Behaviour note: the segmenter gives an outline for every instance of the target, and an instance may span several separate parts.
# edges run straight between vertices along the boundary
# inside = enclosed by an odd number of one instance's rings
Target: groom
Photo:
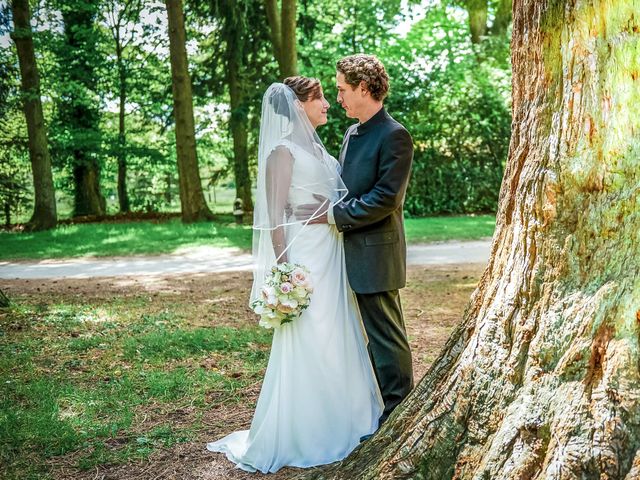
[[[339,159],[342,166],[342,178],[348,190],[348,196],[341,202],[331,206],[309,223],[332,223],[343,233],[347,273],[350,284],[356,295],[369,341],[370,354],[385,405],[380,424],[384,422],[392,411],[408,394],[413,387],[411,354],[406,334],[399,292],[406,284],[406,249],[403,219],[403,204],[413,157],[412,139],[406,129],[386,112],[383,103],[389,88],[389,80],[383,64],[375,56],[359,54],[346,57],[337,62],[337,101],[345,110],[347,117],[358,119],[358,123],[350,126],[344,137]],[[298,219],[310,218],[321,205],[303,205],[295,212]]]

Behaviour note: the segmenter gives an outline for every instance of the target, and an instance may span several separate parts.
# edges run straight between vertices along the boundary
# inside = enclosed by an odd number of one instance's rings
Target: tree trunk
[[[298,74],[297,63],[296,16],[296,0],[282,0],[282,56],[281,75],[285,78],[290,76],[294,76]]]
[[[636,112],[640,100],[638,52],[640,25],[638,0],[515,0],[512,47],[513,81],[513,130],[508,163],[501,190],[496,228],[490,261],[470,301],[462,321],[425,377],[375,436],[340,464],[309,473],[308,478],[341,479],[605,479],[640,479],[640,115]]]
[[[214,216],[207,205],[203,193],[196,152],[195,135],[191,82],[188,69],[182,0],[166,0],[168,19],[172,76],[172,83],[176,137],[177,158],[179,178],[180,196],[183,222],[189,222],[212,219]]]
[[[297,40],[296,36],[297,14],[297,7],[296,0],[282,0],[281,10],[278,14],[278,0],[264,0],[267,19],[270,29],[270,36],[273,48],[274,56],[278,63],[281,79],[298,74],[297,65]]]
[[[274,56],[278,64],[281,75],[283,70],[282,65],[282,34],[281,19],[278,10],[278,0],[264,0],[267,19],[269,26],[270,37],[272,45]],[[280,79],[286,78],[284,76]]]
[[[104,197],[100,191],[99,185],[100,169],[96,162],[90,159],[86,158],[84,152],[80,151],[75,151],[75,158],[77,163],[73,168],[73,175],[75,188],[74,195],[74,204],[75,202],[74,216],[97,215],[104,215],[106,212],[106,206]]]
[[[472,43],[477,44],[481,42],[483,36],[485,36],[487,31],[488,4],[487,0],[467,0],[467,9],[468,13],[471,38]]]
[[[47,136],[41,102],[39,76],[33,43],[28,0],[13,0],[12,7],[15,30],[11,36],[16,44],[22,80],[23,106],[27,124],[29,149],[35,193],[35,201],[34,212],[28,224],[28,228],[34,230],[43,230],[53,228],[57,225],[57,215],[55,193],[53,182],[51,161],[48,148]]]
[[[120,212],[125,213],[130,211],[130,203],[127,191],[127,169],[126,146],[125,105],[126,107],[126,73],[123,59],[122,57],[123,53],[121,44],[116,44],[116,50],[119,78],[119,126],[117,159],[118,165],[117,188]]]
[[[230,96],[231,117],[230,122],[230,126],[233,139],[234,161],[234,172],[236,187],[236,198],[240,198],[243,203],[243,209],[247,212],[253,211],[253,207],[251,187],[251,181],[249,171],[248,141],[247,122],[247,114],[248,106],[245,102],[245,98],[244,89],[241,83],[238,61],[235,53],[231,50],[228,65],[228,80]],[[234,44],[230,42],[229,47],[234,49]]]
[[[499,0],[496,10],[495,17],[494,21],[489,32],[493,35],[501,35],[505,34],[511,22],[512,18],[512,0]]]
[[[4,207],[5,225],[7,229],[10,228],[11,224],[11,205],[7,198],[4,203]]]

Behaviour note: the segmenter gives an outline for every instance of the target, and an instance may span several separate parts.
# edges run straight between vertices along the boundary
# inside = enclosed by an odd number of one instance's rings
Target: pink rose
[[[283,282],[280,287],[280,291],[284,294],[288,294],[289,293],[293,290],[293,286],[292,284],[288,282]]]
[[[301,269],[298,268],[292,272],[292,283],[296,286],[305,286],[307,279],[305,272]]]

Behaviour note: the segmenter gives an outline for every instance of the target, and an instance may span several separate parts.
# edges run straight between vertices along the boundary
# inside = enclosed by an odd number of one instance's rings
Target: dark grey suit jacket
[[[351,126],[347,131],[343,148],[349,136],[346,152],[342,152],[343,163],[342,178],[349,192],[344,201],[333,206],[333,214],[338,230],[344,233],[344,239],[347,274],[352,289],[357,293],[374,293],[404,288],[406,281],[406,247],[403,218],[403,203],[410,173],[413,156],[413,144],[409,132],[383,109],[357,128]]]

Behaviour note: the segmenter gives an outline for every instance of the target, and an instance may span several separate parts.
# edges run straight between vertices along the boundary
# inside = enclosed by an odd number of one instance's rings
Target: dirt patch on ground
[[[158,276],[57,280],[0,280],[0,287],[10,298],[23,299],[46,306],[60,302],[67,302],[95,305],[116,300],[124,303],[142,298],[149,313],[160,311],[169,304],[187,309],[192,327],[225,326],[241,327],[256,322],[255,317],[247,305],[247,294],[251,285],[251,274],[247,272],[219,274],[197,274],[174,276]],[[241,403],[217,404],[214,397],[210,398],[216,407],[206,412],[200,420],[202,428],[194,440],[154,451],[146,460],[124,465],[102,465],[91,471],[82,472],[76,468],[78,452],[51,458],[48,462],[53,478],[64,480],[97,479],[223,479],[236,480],[262,478],[262,474],[248,474],[237,469],[220,454],[211,454],[204,449],[205,444],[235,430],[248,428],[260,387],[260,381],[246,388]],[[401,293],[409,339],[412,349],[416,384],[437,356],[452,330],[460,320],[469,298],[484,268],[480,265],[447,265],[409,268],[407,288]],[[178,425],[194,421],[192,412],[184,409],[160,414],[152,412],[138,428],[145,429],[157,421],[170,421]],[[291,478],[301,470],[286,468],[267,478],[275,480]]]

